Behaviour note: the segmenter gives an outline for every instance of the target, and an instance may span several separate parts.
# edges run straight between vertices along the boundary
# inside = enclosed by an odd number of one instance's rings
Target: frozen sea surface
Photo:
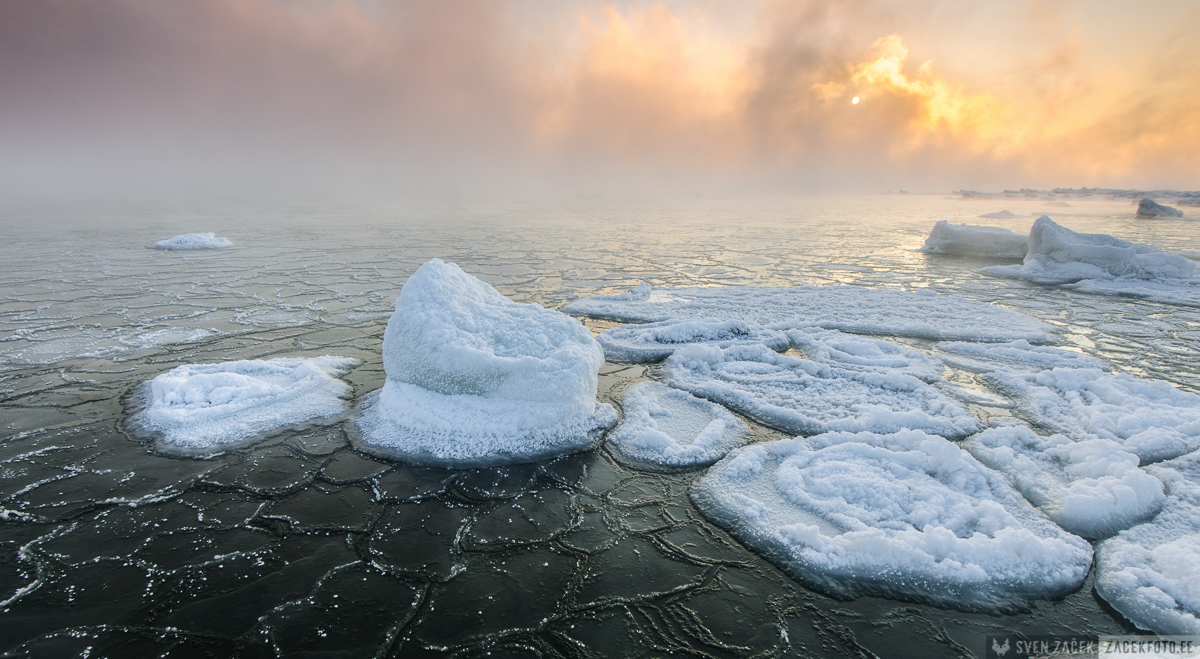
[[[124,397],[142,383],[185,364],[332,354],[362,360],[344,379],[352,388],[351,411],[385,382],[380,345],[401,284],[434,256],[457,264],[512,299],[556,309],[582,296],[623,294],[645,282],[655,291],[681,288],[839,286],[888,292],[932,291],[943,298],[993,304],[1037,319],[1025,334],[997,333],[993,340],[1045,339],[1108,363],[1114,373],[1168,381],[1182,392],[1200,392],[1200,310],[1141,298],[1101,295],[978,274],[994,261],[916,252],[939,219],[960,225],[1001,206],[995,201],[896,196],[625,204],[600,200],[376,209],[224,207],[205,212],[0,212],[0,564],[0,651],[34,656],[126,656],[326,653],[330,656],[744,656],[748,655],[982,657],[984,637],[993,633],[1135,633],[1135,626],[1096,596],[1090,574],[1080,590],[1003,618],[869,596],[842,602],[808,589],[698,514],[688,494],[702,472],[652,473],[616,462],[608,447],[534,464],[463,470],[411,467],[356,452],[346,439],[353,415],[326,425],[297,425],[206,460],[173,458],[122,432]],[[1133,202],[1072,197],[1064,210],[1052,201],[1005,199],[1002,205],[1020,218],[987,220],[1024,235],[1036,215],[1049,212],[1076,231],[1107,234],[1177,253],[1200,253],[1200,230],[1195,223],[1136,220]],[[937,384],[982,422],[1004,422],[1023,412],[984,384],[981,373],[950,364]],[[607,363],[600,369],[597,400],[612,404],[634,382],[663,378],[659,365]],[[197,226],[237,238],[230,249],[167,252],[144,247]],[[929,355],[948,356],[933,339],[958,338],[892,331],[889,340]],[[756,443],[789,436],[744,418]],[[584,318],[594,335],[617,323]],[[855,306],[830,304],[828,318]]]

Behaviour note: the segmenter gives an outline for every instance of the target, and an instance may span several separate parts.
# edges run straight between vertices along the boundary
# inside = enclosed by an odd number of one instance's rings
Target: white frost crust
[[[937,294],[931,291],[893,291],[842,286],[764,287],[716,287],[653,289],[643,284],[629,293],[581,298],[565,306],[563,312],[627,322],[649,322],[695,320],[718,321],[737,320],[772,329],[817,327],[869,334],[912,337],[939,340],[1007,341],[1022,339],[1037,343],[1054,343],[1053,331],[1049,326],[1023,314],[992,305]]]
[[[628,324],[602,331],[596,338],[609,361],[641,363],[661,361],[681,346],[696,343],[726,347],[733,345],[752,343],[764,344],[776,351],[786,350],[790,344],[788,337],[781,331],[764,329],[739,320],[724,321],[669,321],[645,324]]]
[[[743,413],[767,425],[792,433],[810,435],[838,430],[849,431],[894,432],[903,429],[919,429],[960,440],[983,429],[982,425],[961,406],[929,385],[911,376],[898,373],[872,373],[839,369],[807,360],[777,354],[764,346],[737,346],[725,349],[700,346],[689,346],[676,351],[666,362],[669,384]]]
[[[1117,442],[1099,438],[1075,442],[1062,435],[1042,437],[1023,425],[989,429],[968,439],[962,446],[983,464],[1002,473],[1015,488],[1052,520],[1071,533],[1087,538],[1104,538],[1147,519],[1158,512],[1164,501],[1162,482],[1139,468],[1139,457],[1123,450]]]
[[[244,360],[212,364],[191,364],[177,367],[148,381],[143,391],[145,406],[131,421],[136,428],[160,435],[165,444],[186,449],[205,450],[236,443],[284,426],[341,414],[352,388],[338,378],[361,362],[348,357],[322,356],[314,358],[280,358],[268,360]]]
[[[165,250],[183,250],[216,249],[228,247],[232,245],[231,241],[225,237],[216,237],[214,232],[203,233],[183,234],[155,243],[155,248]]]
[[[1107,365],[1100,359],[1079,353],[1049,346],[1035,346],[1024,340],[994,344],[986,344],[963,342],[943,342],[938,345],[939,350],[947,353],[969,356],[971,360],[958,360],[952,357],[942,359],[953,366],[962,367],[979,372],[988,372],[1004,368],[1014,370],[1033,370],[1037,371],[1059,367],[1107,369]]]
[[[1019,411],[1035,424],[1064,434],[1078,441],[1097,437],[1117,441],[1124,450],[1137,455],[1143,464],[1174,458],[1200,448],[1200,396],[1179,390],[1166,381],[1137,379],[1124,374],[1108,374],[1096,369],[1056,368],[1035,373],[999,371],[983,376],[989,384],[1017,400]]]
[[[916,350],[893,342],[855,335],[833,330],[824,330],[817,328],[803,328],[786,331],[787,336],[794,347],[802,351],[813,361],[848,370],[881,373],[902,373],[930,383],[940,380],[943,368],[940,361]]]
[[[936,222],[920,251],[935,254],[988,257],[1020,260],[1025,257],[1028,245],[1028,237],[1003,228],[963,224],[952,224],[944,220]],[[980,217],[1018,217],[1011,214],[988,214]]]
[[[1163,509],[1153,520],[1129,529],[1099,544],[1096,553],[1097,568],[1095,587],[1098,594],[1139,628],[1163,635],[1200,635],[1200,454],[1192,454],[1146,468],[1166,483],[1168,495]]]
[[[1026,605],[1029,599],[1057,597],[1081,587],[1093,557],[1090,544],[1052,524],[997,475],[950,441],[918,431],[903,431],[889,435],[838,433],[750,445],[729,454],[696,483],[692,496],[701,512],[804,583],[838,598],[877,595],[972,610],[1010,610]]]
[[[387,379],[383,389],[365,405],[359,423],[363,448],[415,463],[470,467],[533,461],[552,455],[586,449],[598,441],[600,432],[616,423],[616,413],[610,405],[596,405],[597,375],[605,357],[590,332],[574,319],[536,304],[520,304],[509,300],[486,283],[462,271],[458,266],[434,259],[421,266],[404,284],[383,339],[383,358]]]
[[[623,458],[639,466],[671,470],[705,466],[717,461],[733,449],[742,446],[749,438],[749,430],[745,424],[721,406],[655,382],[638,382],[628,388],[622,398],[623,420],[606,440]]]

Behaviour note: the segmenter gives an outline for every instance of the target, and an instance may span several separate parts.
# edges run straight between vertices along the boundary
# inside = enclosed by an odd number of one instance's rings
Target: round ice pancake
[[[212,231],[205,233],[182,234],[156,243],[154,248],[164,250],[185,250],[218,249],[232,246],[231,241],[225,237],[216,237]]]
[[[747,426],[723,407],[656,382],[638,382],[628,388],[622,398],[623,420],[607,438],[608,445],[617,451],[619,457],[640,467],[658,470],[675,470],[693,468],[711,464],[747,441],[750,432]]]
[[[700,344],[722,347],[745,344],[762,344],[776,351],[786,350],[790,344],[789,338],[781,331],[764,329],[739,320],[717,321],[693,320],[689,321],[668,321],[644,324],[629,324],[605,330],[596,337],[609,361],[640,363],[661,361],[683,345]]]

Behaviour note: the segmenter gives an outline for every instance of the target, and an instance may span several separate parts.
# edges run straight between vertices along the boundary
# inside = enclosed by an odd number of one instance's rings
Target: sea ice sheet
[[[792,433],[810,435],[837,430],[852,431],[892,432],[902,429],[920,429],[957,440],[982,430],[981,423],[957,403],[924,382],[905,374],[852,371],[778,354],[763,346],[736,346],[724,349],[704,346],[688,346],[675,352],[666,362],[669,384],[743,413],[767,425]]]
[[[225,237],[216,237],[214,232],[203,233],[183,234],[155,243],[155,248],[165,250],[182,250],[217,249],[232,246],[231,241]]]
[[[809,359],[845,370],[882,373],[900,373],[915,377],[925,382],[933,382],[940,379],[943,367],[940,361],[916,350],[893,342],[865,337],[832,330],[824,330],[816,328],[802,328],[786,331],[787,336],[795,348],[802,350]]]
[[[1024,340],[990,344],[967,342],[943,342],[938,345],[939,350],[951,355],[942,355],[942,360],[954,366],[978,372],[988,372],[1000,369],[1040,371],[1057,367],[1107,369],[1107,365],[1101,360],[1081,353],[1054,347],[1033,345]],[[969,359],[955,358],[962,354]]]
[[[509,300],[486,283],[462,271],[458,266],[434,258],[420,267],[403,286],[383,339],[383,360],[387,377],[384,387],[365,401],[358,425],[364,450],[420,464],[459,467],[474,467],[534,461],[554,455],[584,450],[598,443],[601,433],[616,422],[616,412],[609,404],[596,405],[597,374],[604,361],[603,352],[588,330],[573,318],[535,304],[520,304]]]
[[[927,253],[966,256],[973,256],[1021,260],[1025,257],[1028,245],[1028,237],[1004,228],[962,224],[952,224],[944,220],[936,222],[929,236],[920,250]],[[1016,217],[1015,215],[986,214],[980,217]]]
[[[1035,510],[998,475],[947,440],[918,431],[902,431],[894,434],[836,433],[756,444],[736,450],[711,468],[696,484],[692,496],[701,512],[809,586],[838,597],[877,595],[972,610],[1002,610],[1022,606],[1030,599],[1056,597],[1081,587],[1093,554],[1089,543],[1060,529]]]
[[[671,321],[643,324],[629,324],[605,330],[596,337],[609,361],[636,363],[661,361],[683,345],[698,343],[723,347],[740,344],[755,343],[763,344],[777,351],[786,350],[790,344],[789,338],[781,331],[764,329],[739,320],[722,321]]]
[[[606,440],[622,457],[638,466],[670,470],[698,467],[711,464],[747,441],[750,432],[745,424],[721,406],[655,382],[638,382],[628,388],[622,398],[623,420]]]

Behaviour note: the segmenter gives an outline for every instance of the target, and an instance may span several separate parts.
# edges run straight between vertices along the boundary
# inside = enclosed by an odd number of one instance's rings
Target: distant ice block
[[[623,419],[616,429],[608,435],[607,442],[623,459],[645,468],[668,470],[692,468],[709,465],[723,457],[731,450],[744,444],[749,436],[749,428],[721,406],[655,382],[638,382],[628,388],[622,397]]]
[[[232,246],[232,242],[225,237],[216,237],[212,231],[207,233],[182,234],[156,243],[154,248],[165,250],[183,250],[216,249]]]
[[[605,357],[590,332],[574,319],[536,304],[514,303],[484,282],[463,272],[458,266],[434,259],[421,266],[404,284],[383,338],[383,360],[387,378],[383,388],[365,401],[358,425],[362,449],[413,463],[453,467],[475,467],[535,461],[549,456],[585,450],[597,444],[603,431],[616,423],[617,414],[610,404],[596,405],[597,375]]]
[[[603,349],[606,359],[616,362],[659,362],[684,345],[698,343],[722,347],[750,343],[761,343],[777,351],[786,350],[790,344],[788,337],[781,331],[764,329],[739,320],[722,321],[671,321],[643,324],[628,324],[602,331],[596,338]]]
[[[737,346],[723,349],[703,346],[689,346],[676,351],[666,362],[669,384],[743,413],[765,424],[786,432],[809,435],[837,430],[850,431],[894,432],[903,429],[920,429],[954,439],[960,439],[982,430],[982,425],[961,406],[929,385],[909,375],[852,371],[778,354],[763,346]]]
[[[650,322],[695,320],[716,321],[740,320],[760,327],[782,329],[811,326],[861,333],[944,340],[1005,341],[1024,339],[1037,343],[1053,343],[1053,332],[1050,327],[1028,316],[996,306],[937,294],[931,291],[893,291],[842,286],[764,287],[712,287],[655,289],[643,284],[629,293],[618,295],[600,295],[578,299],[563,307],[563,312],[626,322]]]
[[[1144,198],[1139,201],[1136,213],[1136,217],[1143,218],[1180,218],[1184,217],[1184,213],[1179,209],[1157,203],[1152,198]]]
[[[853,371],[906,374],[926,382],[933,382],[940,379],[943,367],[940,361],[916,350],[893,342],[864,337],[833,330],[824,330],[817,328],[801,328],[786,331],[787,336],[795,348],[802,350],[809,359],[835,367]]]
[[[1012,259],[1022,259],[1026,256],[1028,237],[1007,229],[996,227],[961,224],[952,224],[943,220],[936,223],[920,251],[927,253]],[[1004,215],[991,214],[980,217],[1018,217],[1011,214]]]
[[[1124,531],[1097,546],[1095,587],[1098,594],[1139,628],[1163,635],[1200,635],[1200,453],[1191,455],[1147,468],[1165,482],[1168,494],[1163,510],[1152,520]]]
[[[1018,609],[1033,599],[1059,596],[1080,588],[1091,564],[1090,544],[1049,522],[1000,477],[950,441],[918,431],[902,431],[894,434],[838,433],[750,445],[730,453],[695,484],[692,496],[700,512],[806,585],[839,598],[876,595],[970,610],[998,611]]]
[[[980,218],[991,219],[1012,219],[1022,217],[1019,215],[1011,212],[1006,209],[996,212],[986,213],[979,215]]]
[[[1174,458],[1200,448],[1200,396],[1177,389],[1168,382],[1138,379],[1124,374],[1109,374],[1096,369],[1057,368],[1034,373],[999,371],[983,376],[990,385],[1016,399],[1019,411],[1032,422],[1077,440],[1099,437],[1119,442],[1125,451],[1136,454],[1143,464]]]
[[[1015,488],[1052,520],[1071,533],[1087,538],[1104,538],[1147,519],[1158,512],[1164,501],[1162,482],[1138,467],[1139,457],[1123,450],[1117,442],[1099,438],[1075,442],[1063,435],[1039,436],[1024,425],[989,429],[968,439],[963,445],[981,463],[1002,473]]]
[[[346,399],[351,395],[351,386],[338,379],[359,363],[355,358],[322,356],[314,358],[282,358],[266,360],[245,360],[212,364],[192,364],[177,367],[150,380],[142,389],[143,409],[130,420],[134,428],[160,436],[165,444],[186,450],[206,450],[231,445],[281,427],[342,413]]]
[[[1107,365],[1099,359],[1076,352],[1048,346],[1036,346],[1022,340],[1012,342],[988,344],[966,342],[942,342],[937,346],[942,352],[951,354],[942,356],[943,361],[953,366],[979,372],[988,372],[1000,369],[1025,370],[1037,371],[1059,367],[1107,369]],[[962,354],[969,359],[956,358]]]

